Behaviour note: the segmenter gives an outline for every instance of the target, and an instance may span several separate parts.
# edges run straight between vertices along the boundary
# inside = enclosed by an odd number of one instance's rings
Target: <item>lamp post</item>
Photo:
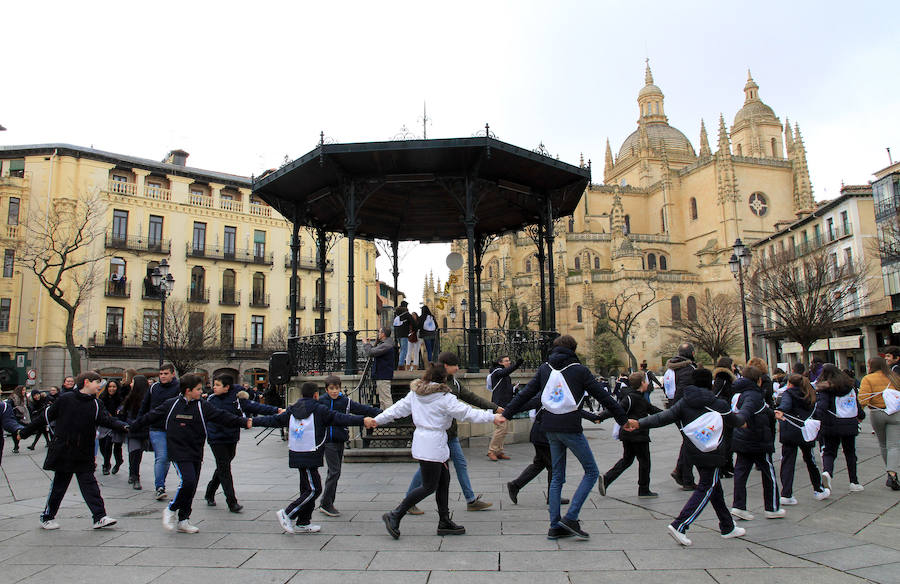
[[[451,323],[455,323],[456,315],[457,317],[457,312],[455,306],[451,306],[449,310],[449,316]]]
[[[729,265],[734,277],[738,279],[740,292],[743,327],[743,334],[745,358],[745,364],[750,358],[748,327],[743,270],[749,266],[751,257],[750,251],[742,242],[740,238],[737,238],[733,246],[733,253],[729,261]]]
[[[468,328],[467,326],[466,319],[467,309],[468,303],[466,299],[462,299],[461,304],[461,309],[463,328],[464,330]]]
[[[173,276],[169,272],[169,265],[166,259],[162,259],[158,267],[154,268],[151,274],[151,284],[157,289],[161,303],[161,309],[159,329],[159,367],[162,368],[164,357],[164,336],[165,314],[165,303],[167,298],[173,289],[175,280]]]

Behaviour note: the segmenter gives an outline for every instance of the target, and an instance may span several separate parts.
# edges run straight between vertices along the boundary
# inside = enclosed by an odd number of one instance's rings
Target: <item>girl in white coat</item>
[[[400,536],[399,522],[409,509],[431,494],[435,493],[439,516],[437,535],[457,535],[465,533],[465,528],[454,523],[451,519],[448,504],[448,495],[450,476],[447,462],[450,454],[447,442],[447,430],[454,419],[478,423],[499,422],[492,411],[474,409],[458,400],[446,385],[447,375],[443,365],[436,365],[429,368],[422,380],[414,380],[411,384],[411,391],[402,399],[377,416],[374,421],[379,425],[410,415],[415,426],[412,443],[412,455],[421,465],[422,485],[410,492],[397,508],[382,516],[388,532],[395,540]]]

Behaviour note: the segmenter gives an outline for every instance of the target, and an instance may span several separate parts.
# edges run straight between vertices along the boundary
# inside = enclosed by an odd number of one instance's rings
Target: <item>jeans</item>
[[[149,430],[150,441],[153,448],[155,461],[154,466],[155,488],[165,488],[165,482],[169,468],[169,461],[167,451],[167,443],[166,432],[162,430]]]
[[[571,500],[565,518],[574,521],[578,520],[579,512],[599,477],[599,471],[587,440],[583,433],[546,432],[550,446],[553,468],[549,496],[550,528],[558,527],[560,519],[560,503],[562,487],[566,480],[566,451],[570,449],[581,464],[584,471],[584,475]]]
[[[458,437],[448,438],[448,446],[450,453],[450,459],[453,463],[457,478],[464,496],[467,503],[473,502],[476,497],[471,485],[467,470],[467,462],[463,453]],[[411,482],[407,492],[407,497],[411,494],[413,490],[421,486],[422,482],[421,466],[416,472]]]
[[[426,338],[423,339],[426,350],[428,363],[433,362],[434,351],[435,339],[433,338]]]
[[[399,365],[405,365],[409,342],[407,337],[403,337],[399,339],[400,349],[398,361]]]

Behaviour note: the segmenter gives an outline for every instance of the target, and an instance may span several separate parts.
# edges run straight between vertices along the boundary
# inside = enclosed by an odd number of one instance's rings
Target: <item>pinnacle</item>
[[[646,85],[650,85],[654,83],[652,73],[649,64],[649,58],[646,59],[645,82]]]

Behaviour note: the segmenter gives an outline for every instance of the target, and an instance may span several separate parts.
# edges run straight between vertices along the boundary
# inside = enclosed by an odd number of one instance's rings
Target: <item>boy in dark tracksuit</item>
[[[331,409],[318,401],[319,397],[316,384],[311,382],[306,382],[301,387],[301,398],[280,414],[255,418],[255,425],[263,427],[289,427],[289,467],[298,469],[300,477],[300,496],[283,509],[277,510],[276,515],[283,530],[288,533],[314,533],[320,531],[321,527],[310,523],[316,499],[322,491],[319,469],[323,463],[323,445],[326,439],[326,428],[332,425],[363,425],[367,419],[362,416],[345,414]],[[292,519],[296,521],[296,528],[291,523]]]
[[[334,507],[337,484],[341,474],[342,460],[345,444],[349,438],[349,433],[346,426],[338,426],[332,425],[326,429],[326,441],[323,447],[324,457],[328,470],[321,497],[319,509],[323,514],[333,517],[339,516],[340,512]],[[319,401],[333,411],[372,417],[377,416],[382,410],[350,400],[341,390],[341,379],[335,375],[325,377],[326,395],[320,397]]]
[[[23,426],[19,424],[14,415],[14,409],[12,404],[7,400],[0,402],[0,426],[3,426],[0,429],[0,463],[2,463],[2,457],[4,441],[3,431],[6,431],[15,434],[22,430]]]
[[[182,394],[165,402],[134,422],[131,427],[139,430],[146,426],[162,423],[166,437],[168,457],[182,481],[174,498],[163,510],[163,527],[170,531],[177,530],[184,533],[197,533],[199,529],[189,523],[192,507],[192,500],[196,492],[202,463],[204,446],[207,437],[206,422],[210,421],[227,427],[251,427],[250,419],[234,415],[216,407],[201,398],[202,380],[198,375],[189,374],[180,379]]]
[[[216,506],[215,493],[221,484],[230,512],[239,513],[244,507],[237,502],[231,469],[231,463],[236,454],[237,445],[240,439],[240,429],[235,427],[226,427],[210,421],[207,425],[207,440],[216,462],[216,468],[206,488],[205,498],[209,506]],[[244,417],[245,413],[263,415],[276,414],[283,410],[270,405],[266,405],[250,400],[248,394],[235,385],[232,375],[222,374],[215,377],[213,385],[213,394],[207,397],[207,403],[233,415]]]
[[[746,533],[744,529],[736,527],[725,500],[720,480],[720,471],[728,462],[728,449],[723,439],[716,449],[709,452],[700,451],[687,437],[683,436],[683,451],[686,463],[698,467],[699,479],[691,496],[676,519],[667,526],[668,533],[682,545],[689,546],[692,542],[686,535],[686,531],[710,501],[719,519],[719,528],[723,538],[740,537]],[[630,420],[621,431],[656,428],[675,422],[680,429],[712,410],[722,414],[725,425],[739,426],[744,423],[742,416],[730,412],[730,404],[715,397],[711,391],[712,375],[707,369],[695,369],[691,380],[695,384],[684,387],[681,399],[665,411],[637,420]]]
[[[623,450],[623,457],[599,479],[598,484],[600,494],[605,496],[607,487],[627,469],[637,458],[639,466],[638,493],[639,498],[647,498],[658,497],[657,493],[652,492],[649,487],[651,466],[649,430],[637,430],[630,432],[619,432],[619,438],[622,442]],[[645,395],[649,388],[649,382],[645,373],[637,372],[628,376],[628,385],[619,401],[619,405],[624,409],[629,419],[635,419],[639,420],[649,415],[662,411],[645,399]],[[608,410],[599,416],[601,421],[613,416]]]

